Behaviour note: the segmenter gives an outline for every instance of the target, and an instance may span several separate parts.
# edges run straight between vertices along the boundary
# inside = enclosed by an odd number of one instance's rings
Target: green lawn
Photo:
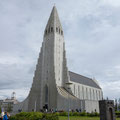
[[[98,117],[87,117],[75,116],[70,116],[70,120],[100,120],[100,118]],[[59,120],[67,120],[68,118],[63,116],[59,116]],[[115,119],[118,120],[120,120],[120,118]]]

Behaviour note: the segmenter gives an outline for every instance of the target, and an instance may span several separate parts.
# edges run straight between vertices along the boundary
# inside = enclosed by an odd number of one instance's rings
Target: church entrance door
[[[48,87],[49,86],[45,85],[45,99],[44,97],[45,103],[44,101],[45,105],[44,103],[44,109],[47,109],[48,111]]]
[[[113,113],[112,108],[109,108],[109,120],[113,120]]]

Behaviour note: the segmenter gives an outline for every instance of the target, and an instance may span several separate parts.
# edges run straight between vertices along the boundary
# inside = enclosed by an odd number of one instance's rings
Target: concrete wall
[[[72,95],[69,95],[69,97],[67,95],[66,97],[62,95],[59,93],[58,92],[58,96],[57,109],[60,110],[66,110],[67,112],[68,108],[72,110],[73,109],[74,110],[79,109],[77,110],[85,111],[91,113],[91,112],[95,112],[95,111],[99,113],[99,105],[98,101],[92,100],[81,100],[76,97],[70,97]]]
[[[98,101],[90,100],[85,100],[85,108],[86,112],[90,112],[88,113],[92,112],[96,112],[95,111],[99,113],[99,102]]]
[[[24,101],[17,104],[13,105],[13,113],[18,113],[18,110],[23,110],[21,111],[27,112],[28,110],[28,98],[24,100]]]
[[[102,100],[103,97],[102,90],[100,89],[85,85],[84,85],[70,81],[70,82],[74,83],[71,85],[71,90],[73,94],[74,95],[78,98],[82,100]]]

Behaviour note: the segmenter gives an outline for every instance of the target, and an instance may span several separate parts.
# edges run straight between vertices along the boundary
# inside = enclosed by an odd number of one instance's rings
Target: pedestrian
[[[7,112],[6,111],[3,117],[3,120],[8,120]]]
[[[2,116],[0,116],[0,120],[2,120]]]

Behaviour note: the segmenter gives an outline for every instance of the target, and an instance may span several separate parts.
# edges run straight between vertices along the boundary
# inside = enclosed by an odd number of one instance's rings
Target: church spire
[[[45,30],[45,35],[49,33],[55,31],[53,32],[57,32],[61,34],[62,35],[63,35],[63,31],[62,28],[58,14],[57,10],[55,5],[54,5],[51,13],[47,24]]]

